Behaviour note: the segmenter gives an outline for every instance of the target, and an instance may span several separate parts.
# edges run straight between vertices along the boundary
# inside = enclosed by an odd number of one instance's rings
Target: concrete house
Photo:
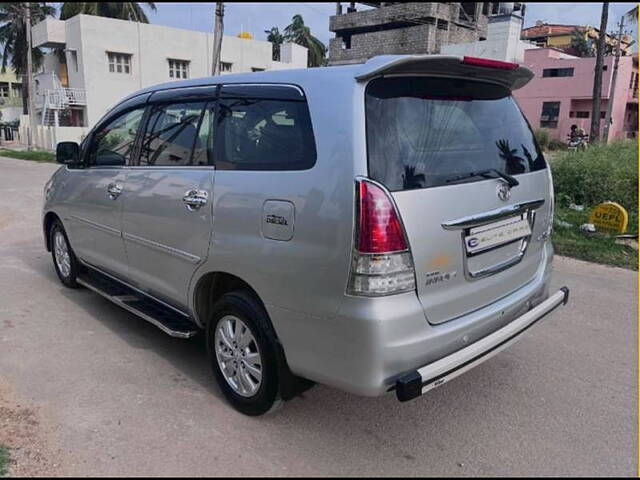
[[[551,138],[566,142],[572,123],[582,127],[586,133],[590,132],[593,84],[593,75],[596,59],[592,57],[579,58],[553,48],[539,48],[525,51],[524,64],[534,72],[535,76],[526,86],[513,92],[533,129],[542,128],[548,129]],[[601,118],[604,118],[608,102],[612,102],[612,113],[609,134],[609,141],[619,139],[636,137],[638,128],[638,56],[620,56],[615,92],[611,96],[614,56],[604,57],[601,114]],[[604,126],[603,119],[600,128],[601,134]]]
[[[50,52],[46,54],[42,69],[35,77],[36,103],[38,130],[35,135],[36,143],[40,148],[53,149],[58,141],[67,140],[78,141],[118,100],[139,89],[168,81],[211,76],[213,33],[209,33],[80,14],[65,21],[49,18],[33,26],[33,43],[35,47],[51,48]],[[290,43],[281,46],[281,61],[272,61],[272,43],[225,35],[222,42],[220,69],[222,74],[292,68],[306,68],[308,52],[306,48]],[[22,138],[26,138],[27,119],[21,123]]]
[[[337,3],[336,15],[330,18],[330,30],[335,33],[335,38],[330,40],[329,51],[329,65],[362,63],[372,56],[386,54],[438,54],[445,45],[479,41],[487,39],[487,28],[490,16],[500,13],[506,7],[511,11],[519,11],[524,14],[522,3],[474,2],[361,2],[372,9],[358,11],[353,1],[344,13],[341,3]]]

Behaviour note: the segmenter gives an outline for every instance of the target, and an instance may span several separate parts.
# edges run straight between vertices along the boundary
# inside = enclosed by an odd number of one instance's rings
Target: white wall
[[[1,117],[2,122],[11,122],[17,120],[19,120],[23,110],[22,106],[9,106],[5,107],[1,107],[0,112],[2,112],[2,119]]]
[[[538,48],[533,44],[520,40],[520,36],[522,27],[522,18],[516,15],[493,17],[488,24],[486,40],[473,42],[447,45],[441,47],[441,54],[464,56],[473,56],[518,63],[524,62],[524,50],[532,48]]]

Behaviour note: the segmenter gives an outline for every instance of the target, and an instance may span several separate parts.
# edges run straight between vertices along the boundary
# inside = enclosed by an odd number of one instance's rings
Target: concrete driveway
[[[12,473],[64,475],[401,475],[635,475],[637,462],[637,273],[557,257],[554,286],[568,285],[572,291],[570,305],[533,329],[523,340],[476,369],[414,401],[400,405],[392,395],[381,398],[361,398],[318,385],[271,416],[247,418],[227,407],[210,376],[201,337],[186,341],[168,337],[153,326],[88,291],[65,289],[58,281],[40,235],[40,209],[43,185],[57,166],[0,158],[0,443],[13,448]]]

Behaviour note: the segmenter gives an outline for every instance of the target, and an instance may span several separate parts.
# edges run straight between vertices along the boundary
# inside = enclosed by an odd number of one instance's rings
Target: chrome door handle
[[[107,189],[108,195],[109,198],[113,200],[117,199],[120,194],[121,194],[123,189],[123,185],[118,183],[113,183],[109,184]]]
[[[197,210],[208,202],[208,192],[204,190],[191,189],[186,192],[182,200],[185,203],[188,210],[193,211]]]

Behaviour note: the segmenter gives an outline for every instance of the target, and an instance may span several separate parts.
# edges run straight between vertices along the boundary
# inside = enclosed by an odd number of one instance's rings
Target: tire
[[[81,287],[76,280],[82,268],[70,245],[69,241],[63,226],[60,220],[55,220],[49,232],[49,236],[52,258],[55,270],[60,280],[66,287],[76,289]],[[67,258],[64,257],[66,251]]]
[[[248,416],[257,416],[274,411],[282,404],[280,385],[283,373],[277,338],[264,307],[260,303],[252,294],[246,291],[235,291],[223,295],[213,308],[206,330],[206,341],[208,357],[216,380],[227,401],[238,411]]]

